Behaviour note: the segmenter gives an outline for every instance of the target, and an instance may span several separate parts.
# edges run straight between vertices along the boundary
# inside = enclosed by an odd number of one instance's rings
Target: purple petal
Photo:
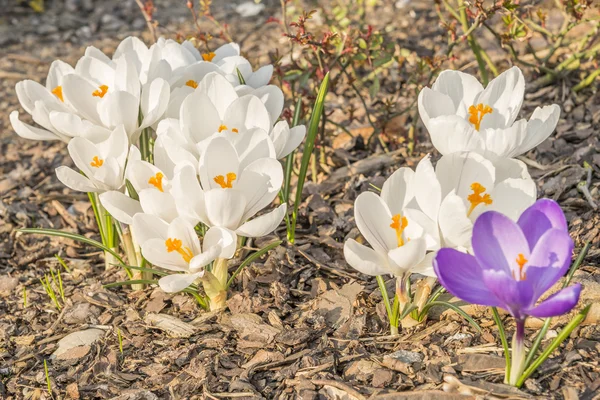
[[[527,311],[527,314],[536,317],[541,318],[558,316],[566,313],[573,309],[579,300],[581,289],[581,284],[576,284],[563,289],[549,297],[537,306]]]
[[[529,257],[529,248],[526,238],[518,225],[509,218],[502,214],[494,211],[490,211],[482,214],[476,220],[473,228],[472,245],[475,256],[480,265],[485,269],[502,270],[510,276],[512,271],[519,266],[516,261],[519,257],[519,254],[523,254],[526,258]]]
[[[559,229],[551,229],[542,235],[538,241],[528,261],[527,266],[524,272],[528,281],[533,285],[535,298],[537,299],[565,274],[571,263],[572,253],[574,245],[572,240],[567,232]]]
[[[444,248],[439,250],[433,261],[434,269],[441,285],[445,287],[451,294],[467,302],[475,304],[479,304],[487,306],[499,306],[500,304],[490,293],[483,284],[481,267],[477,263],[475,257],[450,248]]]
[[[556,202],[550,199],[540,199],[521,214],[518,223],[526,237],[532,251],[539,239],[548,229],[560,229],[564,231],[568,231],[568,227],[566,219],[562,210]]]
[[[522,318],[526,315],[524,311],[530,309],[534,302],[532,285],[527,280],[517,281],[511,276],[504,271],[487,269],[489,270],[483,270],[483,281],[492,296],[496,297],[501,307],[507,310],[516,318]]]

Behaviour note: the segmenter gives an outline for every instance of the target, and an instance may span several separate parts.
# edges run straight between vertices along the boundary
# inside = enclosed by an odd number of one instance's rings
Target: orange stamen
[[[92,160],[92,162],[90,162],[90,165],[95,168],[98,168],[102,166],[104,162],[104,161],[97,156],[94,156]]]
[[[185,262],[188,264],[193,257],[193,253],[189,247],[182,247],[182,241],[176,238],[169,238],[165,241],[166,249],[167,247],[167,252],[171,253],[171,252],[175,251],[180,254]]]
[[[489,205],[493,203],[493,201],[490,194],[486,194],[482,196],[482,195],[487,189],[480,184],[481,183],[475,182],[470,186],[473,193],[466,198],[471,204],[471,206],[467,213],[468,217],[478,205],[481,204]]]
[[[218,184],[223,188],[232,188],[232,184],[234,180],[235,181],[237,177],[235,173],[231,172],[226,174],[226,179],[223,175],[219,175],[215,177],[214,176],[214,181]]]
[[[476,130],[479,131],[480,127],[483,117],[487,114],[491,114],[493,111],[491,107],[482,103],[475,105],[471,105],[468,110],[470,115],[469,122],[473,124]]]
[[[397,215],[392,216],[392,224],[390,224],[390,227],[395,230],[397,241],[398,247],[400,247],[404,245],[404,240],[402,236],[404,229],[408,226],[408,222],[406,217],[403,217],[399,214],[395,214]]]
[[[227,126],[222,124],[218,129],[219,134],[220,133],[225,130],[228,130]]]
[[[151,177],[148,181],[148,183],[152,185],[158,189],[159,191],[164,192],[162,184],[162,180],[164,176],[161,172],[157,172],[156,175]]]
[[[230,130],[235,133],[239,133],[238,129],[237,128],[234,128]]]
[[[519,252],[516,262],[518,264],[519,268],[519,280],[525,280],[526,278],[526,274],[523,270],[525,265],[528,261],[521,252],[520,254]],[[515,278],[516,279],[514,271],[513,272],[513,278]]]
[[[185,85],[194,88],[192,89],[196,89],[198,87],[198,83],[196,81],[192,80],[188,80],[185,84]]]
[[[94,91],[91,96],[103,98],[105,94],[106,94],[108,90],[108,86],[106,85],[100,85],[98,90]]]
[[[50,92],[53,94],[62,102],[64,102],[64,100],[62,90],[62,86],[57,86]]]
[[[210,52],[206,53],[203,53],[202,56],[203,60],[209,62],[211,62],[216,55],[214,52]]]

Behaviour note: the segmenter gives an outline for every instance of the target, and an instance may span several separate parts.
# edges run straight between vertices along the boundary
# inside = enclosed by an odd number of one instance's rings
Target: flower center
[[[50,92],[53,94],[62,102],[64,102],[64,100],[62,90],[62,86],[57,86]]]
[[[157,188],[160,192],[164,192],[162,184],[162,180],[164,176],[161,172],[157,172],[156,175],[151,177],[147,182]]]
[[[469,122],[473,124],[476,130],[479,131],[481,123],[483,118],[486,114],[490,114],[494,111],[492,109],[489,105],[485,105],[482,103],[475,105],[471,105],[468,110],[469,114],[470,114],[469,118]]]
[[[389,225],[394,230],[396,234],[398,247],[402,247],[405,243],[402,235],[404,230],[408,226],[408,222],[406,217],[402,217],[401,214],[397,214],[391,217],[393,222]]]
[[[216,55],[214,52],[210,52],[206,53],[203,53],[202,56],[203,60],[209,62],[211,62]]]
[[[194,80],[188,80],[185,84],[185,85],[193,88],[194,89],[196,89],[198,87],[198,83]]]
[[[519,268],[519,279],[517,279],[516,274],[515,276],[515,271],[512,272],[513,278],[517,280],[524,280],[526,279],[526,274],[523,270],[525,265],[528,261],[521,252],[520,254],[519,252],[516,262],[518,264]]]
[[[175,251],[180,254],[183,259],[188,264],[193,257],[193,253],[189,247],[183,247],[181,239],[173,238],[169,238],[165,241],[166,249],[167,247],[167,252],[171,253],[171,252]]]
[[[493,203],[493,201],[490,194],[484,194],[486,188],[477,182],[473,182],[470,187],[473,193],[468,196],[467,199],[471,204],[470,208],[467,213],[468,217],[478,205],[481,204],[489,205]]]
[[[92,160],[92,162],[90,162],[90,165],[95,168],[98,168],[102,166],[104,162],[104,161],[97,156],[94,156]]]
[[[223,175],[219,175],[215,177],[214,176],[214,181],[222,187],[220,188],[232,188],[232,184],[234,180],[235,181],[237,177],[235,173],[231,172],[230,172],[228,173],[227,173],[225,178]]]
[[[97,97],[103,98],[105,94],[106,94],[108,90],[108,86],[106,85],[100,85],[98,89],[92,93],[92,96]]]
[[[228,127],[226,125],[222,124],[218,129],[219,134],[220,133],[225,130],[228,130]],[[237,128],[232,128],[230,132],[239,133],[238,129]]]

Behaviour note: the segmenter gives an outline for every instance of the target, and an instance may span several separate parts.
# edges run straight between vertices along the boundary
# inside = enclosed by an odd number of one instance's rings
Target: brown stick
[[[147,25],[152,37],[154,43],[156,43],[157,39],[155,28],[152,17],[147,11],[144,5],[141,0],[135,0],[138,5],[145,19]]]

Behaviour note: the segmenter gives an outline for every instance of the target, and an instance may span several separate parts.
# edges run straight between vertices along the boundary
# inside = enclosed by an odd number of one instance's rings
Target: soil
[[[382,399],[536,398],[545,399],[595,399],[600,395],[600,329],[596,321],[600,311],[600,214],[576,187],[589,176],[583,162],[591,168],[589,188],[593,201],[599,203],[600,151],[600,96],[595,85],[574,95],[570,90],[577,82],[577,74],[568,75],[548,86],[528,86],[522,116],[529,116],[535,106],[556,103],[564,110],[555,135],[524,157],[541,196],[558,200],[566,212],[577,253],[587,240],[593,244],[574,280],[584,283],[583,304],[593,304],[587,319],[519,390],[503,384],[503,349],[490,313],[480,307],[462,306],[483,327],[480,333],[454,312],[435,308],[425,323],[389,337],[385,312],[376,281],[347,267],[341,251],[344,239],[358,234],[353,217],[353,203],[358,193],[379,185],[399,166],[414,166],[425,153],[434,152],[422,124],[417,125],[417,147],[410,156],[402,139],[411,120],[387,131],[389,154],[379,147],[365,147],[361,139],[335,140],[336,132],[323,144],[327,162],[305,187],[297,244],[284,244],[244,270],[230,290],[227,311],[212,313],[202,311],[190,295],[167,295],[155,286],[138,292],[127,288],[105,288],[101,285],[127,279],[122,269],[105,271],[103,257],[95,248],[65,239],[26,235],[16,230],[25,227],[47,227],[97,237],[93,213],[85,195],[67,190],[55,177],[54,168],[71,163],[63,143],[27,141],[18,137],[9,125],[9,112],[20,108],[13,86],[21,79],[44,80],[50,63],[57,57],[73,64],[91,44],[110,54],[122,38],[133,34],[151,40],[135,1],[46,0],[46,12],[36,13],[24,3],[9,1],[0,14],[0,222],[0,399],[39,399],[46,398],[67,399],[211,399],[219,398]],[[432,55],[445,43],[431,2],[402,2],[403,10],[386,1],[379,14],[372,16],[376,29],[394,23],[393,37],[420,55]],[[270,50],[287,47],[278,27],[265,23],[270,15],[280,19],[279,1],[265,1],[266,8],[256,17],[243,17],[235,11],[242,0],[213,3],[215,16],[229,24],[232,36],[255,61],[268,62]],[[161,35],[172,37],[193,23],[183,1],[155,0]],[[55,306],[40,282],[60,270],[64,295]],[[569,319],[556,319],[543,343],[548,345]],[[342,101],[357,102],[357,98],[330,95],[327,108],[332,112]],[[454,65],[475,74],[476,66],[466,60],[455,60]],[[527,333],[532,341],[542,323],[531,319]],[[273,236],[247,244],[247,250],[263,247]],[[362,127],[359,120],[348,128],[359,137]],[[506,316],[507,332],[512,333],[515,325]],[[65,260],[68,271],[59,265],[56,253]],[[403,103],[410,105],[413,99],[400,96]],[[231,271],[242,261],[238,259],[230,263]],[[284,239],[284,227],[275,234]]]

